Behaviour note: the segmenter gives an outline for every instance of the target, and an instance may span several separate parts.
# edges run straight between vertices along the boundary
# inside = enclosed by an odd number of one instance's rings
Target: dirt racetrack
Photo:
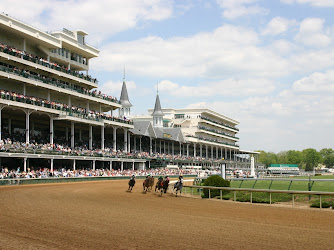
[[[24,186],[8,186],[0,187],[0,249],[333,249],[334,221],[334,214],[332,210],[306,209],[237,203],[227,201],[196,199],[184,197],[176,197],[169,194],[161,197],[152,193],[142,194],[142,181],[138,180],[132,193],[126,192],[127,181],[109,181],[60,184],[44,184]]]

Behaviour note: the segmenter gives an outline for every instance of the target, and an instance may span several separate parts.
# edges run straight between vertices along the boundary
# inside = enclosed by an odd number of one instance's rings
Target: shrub
[[[334,206],[334,202],[332,201],[322,201],[322,208],[328,208],[332,206],[332,207]],[[320,208],[320,200],[316,200],[312,202],[310,206],[311,207]]]
[[[214,175],[209,177],[204,181],[203,186],[223,187],[230,187],[230,181],[225,180],[221,177],[217,175]],[[210,190],[210,194],[211,198],[220,195],[220,190]],[[203,189],[203,198],[209,198],[209,190],[207,189]],[[223,195],[228,193],[230,191],[224,190],[222,192]]]

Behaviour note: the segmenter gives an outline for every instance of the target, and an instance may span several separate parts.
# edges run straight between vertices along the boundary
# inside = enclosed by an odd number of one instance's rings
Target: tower
[[[161,109],[160,101],[158,92],[157,90],[157,94],[155,104],[154,110],[152,114],[153,118],[153,127],[162,128],[163,126],[163,118],[164,114]]]
[[[122,117],[130,118],[130,109],[133,105],[130,103],[129,99],[126,85],[125,81],[125,77],[124,76],[123,81],[122,89],[121,91],[120,102],[122,106],[119,110],[119,116]]]

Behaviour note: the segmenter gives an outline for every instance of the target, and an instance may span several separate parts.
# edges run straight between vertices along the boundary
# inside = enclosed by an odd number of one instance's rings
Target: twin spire
[[[129,108],[133,106],[130,102],[129,99],[126,85],[125,80],[125,67],[124,70],[123,83],[122,87],[120,99],[120,104],[125,108]]]

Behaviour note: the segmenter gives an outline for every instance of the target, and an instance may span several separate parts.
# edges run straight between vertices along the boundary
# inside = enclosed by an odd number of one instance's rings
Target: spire
[[[157,93],[155,104],[154,110],[152,114],[152,116],[162,116],[165,114],[162,111],[160,103],[159,95]]]
[[[129,100],[127,89],[125,81],[125,70],[124,68],[124,73],[122,89],[121,91],[120,102],[123,107],[132,107],[132,105]]]

